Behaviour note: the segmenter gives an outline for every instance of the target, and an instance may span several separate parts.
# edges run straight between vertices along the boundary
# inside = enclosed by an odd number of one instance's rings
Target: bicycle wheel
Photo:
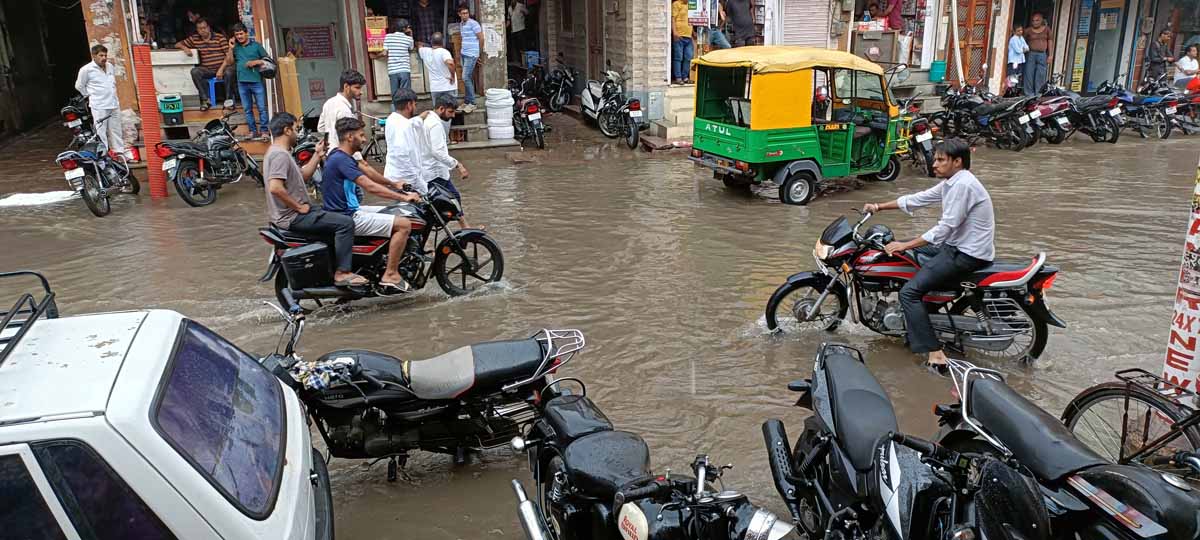
[[[1116,463],[1129,463],[1128,457],[1145,447],[1147,443],[1171,432],[1171,426],[1194,413],[1142,386],[1131,386],[1122,382],[1110,382],[1094,386],[1081,392],[1067,407],[1061,419],[1077,438],[1102,456]],[[1193,428],[1177,433],[1163,448],[1138,461],[1155,469],[1185,477],[1190,470],[1163,464],[1151,463],[1180,451],[1193,451],[1200,448],[1200,430]]]

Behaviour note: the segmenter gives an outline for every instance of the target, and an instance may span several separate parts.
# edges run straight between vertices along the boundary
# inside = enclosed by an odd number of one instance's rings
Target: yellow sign
[[[1075,92],[1081,92],[1083,87],[1083,81],[1086,62],[1088,39],[1085,37],[1079,37],[1076,42],[1074,63],[1072,71],[1071,84],[1071,90]]]
[[[387,31],[388,17],[366,17],[365,26],[367,43],[369,52],[379,52],[384,50],[383,42]]]

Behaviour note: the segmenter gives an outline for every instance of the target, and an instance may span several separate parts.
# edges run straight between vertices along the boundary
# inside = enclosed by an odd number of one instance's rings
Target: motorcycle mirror
[[[896,79],[898,83],[903,83],[910,78],[911,74],[906,65],[902,65],[898,71],[897,70]]]
[[[281,307],[271,302],[263,301],[263,305],[264,304],[276,310],[283,319],[288,322],[292,322],[292,317]]]

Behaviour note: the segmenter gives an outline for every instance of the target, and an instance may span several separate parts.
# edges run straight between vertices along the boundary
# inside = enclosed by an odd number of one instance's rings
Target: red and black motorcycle
[[[450,297],[463,295],[503,278],[504,260],[500,247],[485,231],[478,229],[450,230],[448,224],[464,215],[460,202],[440,186],[431,185],[428,195],[418,203],[399,203],[386,207],[381,213],[401,216],[412,222],[412,230],[399,264],[399,272],[415,291],[424,288],[431,276]],[[389,290],[378,285],[386,268],[389,238],[356,237],[353,249],[353,271],[369,280],[369,285],[340,287],[334,284],[334,243],[332,238],[304,235],[270,226],[259,230],[259,234],[273,249],[267,270],[260,282],[274,281],[275,295],[283,306],[308,300],[320,307],[323,300],[349,301],[363,298],[390,295]]]
[[[852,227],[845,217],[839,217],[825,229],[813,252],[820,270],[794,274],[772,294],[766,308],[766,324],[771,331],[834,330],[847,317],[852,299],[856,306],[852,318],[873,331],[887,336],[904,336],[906,326],[897,294],[927,260],[925,255],[910,251],[888,256],[883,247],[894,240],[894,233],[884,225],[872,225],[863,235],[858,232],[873,214],[867,213]],[[960,352],[972,350],[994,358],[1025,361],[1039,358],[1046,344],[1049,324],[1064,329],[1066,325],[1045,305],[1045,294],[1057,277],[1058,269],[1045,264],[1046,256],[1041,252],[1028,263],[996,262],[978,271],[954,286],[930,293],[924,298],[935,332],[944,345]]]

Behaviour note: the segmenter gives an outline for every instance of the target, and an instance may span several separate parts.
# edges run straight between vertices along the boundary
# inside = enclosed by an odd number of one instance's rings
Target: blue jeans
[[[467,104],[475,105],[475,89],[472,75],[479,57],[462,55],[463,69],[463,77],[466,95],[463,100]]]
[[[678,38],[673,40],[672,45],[672,78],[675,80],[682,80],[688,78],[690,71],[690,65],[694,51],[694,43],[692,38]]]
[[[265,87],[262,82],[243,82],[239,81],[238,85],[241,102],[245,113],[246,119],[251,135],[256,135],[267,132],[267,103]],[[259,123],[256,125],[252,109],[252,104],[257,104],[259,115]]]
[[[397,90],[402,88],[407,89],[411,89],[411,72],[402,72],[398,73],[389,73],[389,78],[392,96],[394,96]]]
[[[1025,95],[1030,96],[1035,95],[1047,83],[1048,70],[1047,63],[1048,57],[1046,52],[1041,52],[1031,51],[1026,53],[1026,61],[1024,65],[1024,78],[1023,87]]]
[[[718,28],[710,28],[709,32],[710,38],[710,45],[717,47],[719,49],[725,49],[733,47],[724,32]]]

